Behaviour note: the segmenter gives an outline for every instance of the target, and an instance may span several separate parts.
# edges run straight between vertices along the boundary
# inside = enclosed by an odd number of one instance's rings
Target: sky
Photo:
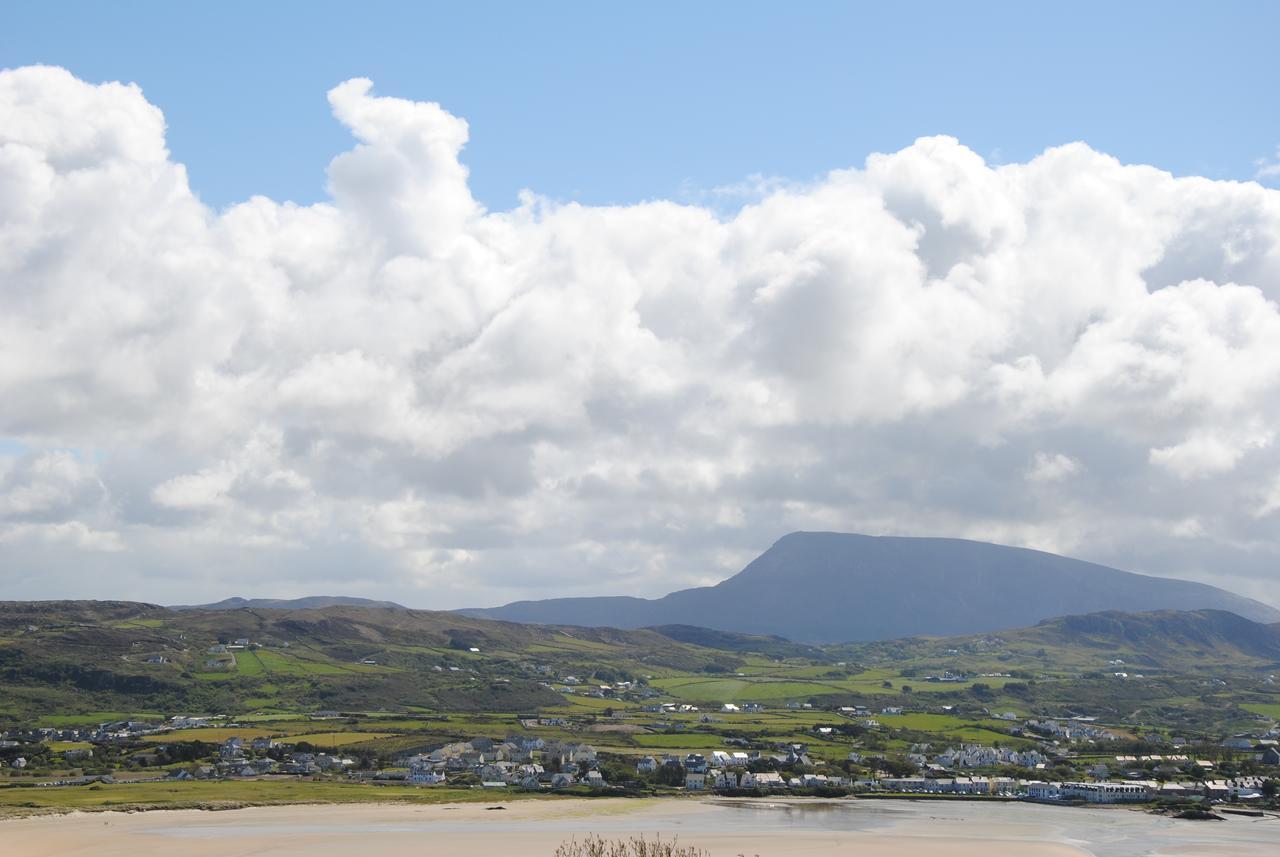
[[[0,38],[0,527],[0,584],[8,598],[119,597],[178,604],[241,595],[356,594],[440,609],[556,595],[660,593],[726,578],[783,534],[798,529],[967,537],[1041,548],[1138,571],[1212,582],[1273,603],[1280,547],[1280,127],[1276,4],[1078,4],[1051,11],[1017,4],[809,5],[802,14],[763,4],[434,8],[425,4],[40,4],[11,5]]]

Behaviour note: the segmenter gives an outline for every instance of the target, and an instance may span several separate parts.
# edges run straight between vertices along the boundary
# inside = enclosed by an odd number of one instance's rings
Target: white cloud
[[[1033,482],[1059,482],[1077,474],[1080,470],[1080,462],[1062,453],[1053,453],[1037,452],[1030,466],[1026,472],[1026,478]]]
[[[1267,428],[1280,418],[1280,191],[1129,166],[1075,142],[1026,162],[993,166],[952,138],[933,137],[807,184],[749,179],[748,204],[733,212],[663,201],[595,209],[525,194],[515,210],[487,212],[472,198],[460,156],[469,128],[437,105],[376,96],[367,80],[348,81],[329,93],[333,112],[357,140],[329,166],[330,202],[306,207],[256,197],[219,214],[200,204],[165,148],[163,117],[135,86],[88,84],[57,68],[0,72],[0,433],[31,452],[0,459],[0,566],[25,569],[7,588],[16,595],[112,594],[176,601],[240,592],[360,591],[436,606],[490,603],[517,596],[596,591],[656,593],[722,575],[790,528],[817,528],[1001,538],[1151,571],[1217,579],[1229,556],[1233,586],[1264,593],[1280,544],[1266,525],[1280,475],[1280,456]]]
[[[1280,147],[1277,147],[1276,153],[1273,157],[1260,159],[1256,162],[1257,170],[1255,174],[1256,178],[1261,180],[1271,178],[1280,177]]]
[[[1150,453],[1151,462],[1166,468],[1184,480],[1231,472],[1244,455],[1251,450],[1264,448],[1270,444],[1273,436],[1269,431],[1255,431],[1240,435],[1218,436],[1210,434],[1199,434],[1173,446],[1152,449]]]

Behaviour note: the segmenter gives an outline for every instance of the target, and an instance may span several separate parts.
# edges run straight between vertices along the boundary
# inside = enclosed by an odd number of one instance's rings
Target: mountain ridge
[[[287,599],[229,597],[213,603],[194,605],[169,605],[168,610],[224,610],[247,609],[320,609],[336,606],[349,606],[398,609],[409,609],[402,605],[389,601],[350,596],[334,596],[318,595]]]
[[[881,536],[820,532],[795,532],[783,537],[737,574],[712,586],[679,590],[657,599],[611,596],[521,601],[497,607],[457,611],[470,616],[519,622],[582,625],[584,617],[592,617],[590,624],[623,628],[688,625],[736,633],[779,636],[796,642],[835,643],[919,636],[952,636],[1028,626],[1053,617],[1117,610],[1128,612],[1213,609],[1228,611],[1257,622],[1280,622],[1280,609],[1203,583],[1144,575],[1035,550],[960,539]]]

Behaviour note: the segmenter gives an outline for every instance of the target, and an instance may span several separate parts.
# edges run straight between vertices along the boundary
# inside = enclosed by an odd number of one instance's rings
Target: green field
[[[307,803],[350,803],[363,802],[427,804],[494,800],[495,795],[482,789],[426,788],[283,779],[276,781],[193,781],[183,782],[98,784],[83,787],[39,788],[0,787],[0,815],[22,815],[41,810],[89,810],[123,809],[131,807],[168,808]],[[504,802],[514,799],[538,799],[539,795],[505,789],[501,797]]]
[[[1243,709],[1275,720],[1280,721],[1280,703],[1243,703],[1239,706]]]

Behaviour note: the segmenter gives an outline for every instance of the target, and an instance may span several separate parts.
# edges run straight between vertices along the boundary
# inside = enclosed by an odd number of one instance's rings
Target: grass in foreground
[[[664,842],[660,835],[651,840],[642,836],[625,839],[606,839],[595,834],[588,834],[583,840],[571,839],[558,846],[555,852],[555,857],[710,857],[710,851],[691,846],[680,846],[675,838]]]

